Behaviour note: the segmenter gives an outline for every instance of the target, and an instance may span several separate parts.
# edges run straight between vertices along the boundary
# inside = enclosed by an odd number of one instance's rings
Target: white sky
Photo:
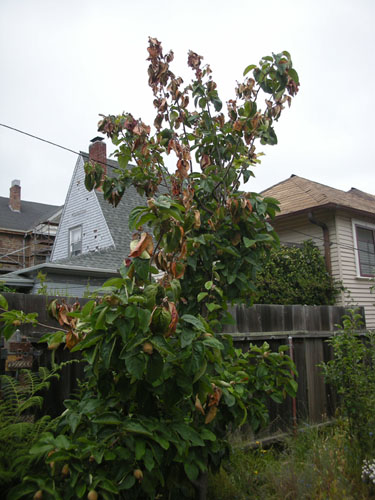
[[[266,155],[246,189],[260,191],[295,174],[344,190],[354,187],[375,194],[374,144],[375,138],[373,117],[375,110],[374,90],[375,0],[238,0],[230,2],[221,0],[159,1],[139,0],[0,0],[0,122],[76,150],[87,150],[90,139],[97,135],[98,114],[116,114],[127,111],[149,123],[153,121],[152,93],[147,84],[147,43],[149,34],[161,40],[165,51],[173,49],[175,53],[173,71],[189,80],[190,74],[186,68],[186,52],[191,49],[204,56],[204,62],[209,63],[223,101],[234,96],[234,86],[246,66],[273,52],[289,51],[301,82],[300,91],[289,110],[285,110],[276,129],[280,144],[263,148]],[[11,179],[21,179],[22,199],[63,205],[76,159],[75,155],[1,127],[0,128],[0,196],[8,196]]]

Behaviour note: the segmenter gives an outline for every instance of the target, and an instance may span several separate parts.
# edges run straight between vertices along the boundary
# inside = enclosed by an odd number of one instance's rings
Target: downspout
[[[315,219],[312,212],[308,212],[308,218],[311,223],[316,225],[322,228],[323,232],[324,249],[324,253],[326,268],[330,276],[332,276],[331,256],[330,247],[330,238],[328,226],[323,222],[319,221]]]

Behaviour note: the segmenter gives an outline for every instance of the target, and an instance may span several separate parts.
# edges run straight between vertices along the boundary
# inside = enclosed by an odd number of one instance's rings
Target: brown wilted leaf
[[[179,161],[178,159],[177,166],[178,172],[182,178],[187,178],[188,176],[189,169],[190,165],[188,161],[180,159]]]
[[[234,130],[235,130],[239,132],[241,131],[243,127],[243,123],[239,120],[237,120],[233,125]]]
[[[205,424],[208,424],[213,421],[216,416],[218,409],[216,406],[211,406],[206,416],[205,420]]]
[[[199,398],[198,394],[196,394],[195,401],[195,407],[203,416],[205,415],[205,411],[204,410],[201,402]]]
[[[208,407],[218,406],[219,403],[222,395],[222,390],[214,384],[212,384],[213,392],[213,393],[208,395]]]
[[[167,334],[164,336],[169,336],[173,334],[176,330],[179,318],[177,310],[175,303],[171,302],[168,302],[168,309],[171,315],[171,321],[169,325]]]
[[[135,247],[128,256],[129,257],[139,257],[145,251],[151,256],[153,253],[153,242],[152,237],[149,233],[145,232],[143,232],[140,239]]]
[[[80,339],[77,333],[71,330],[66,334],[66,345],[69,350],[70,350],[76,345],[77,345]]]
[[[171,274],[177,279],[178,279],[184,276],[186,266],[180,262],[172,262],[171,267],[170,265]]]
[[[194,228],[198,229],[201,225],[201,219],[199,210],[195,210],[194,213]]]
[[[184,240],[181,246],[180,255],[180,259],[183,260],[186,258],[187,252],[187,244],[186,240]]]
[[[202,169],[203,170],[210,165],[211,165],[211,160],[209,155],[205,154],[201,157],[200,164],[200,165]]]

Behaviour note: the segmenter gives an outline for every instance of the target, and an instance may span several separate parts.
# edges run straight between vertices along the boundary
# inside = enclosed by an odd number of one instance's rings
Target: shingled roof
[[[12,211],[9,207],[9,198],[5,197],[0,197],[0,229],[19,231],[25,232],[30,230],[40,223],[49,220],[61,207],[58,206],[26,201],[22,200],[21,211],[19,212]]]
[[[284,216],[293,213],[297,213],[322,207],[348,208],[356,211],[373,215],[375,214],[375,196],[352,187],[349,191],[344,191],[337,189],[294,175],[291,177],[265,190],[261,194],[265,197],[272,197],[279,200],[281,212],[277,216]]]

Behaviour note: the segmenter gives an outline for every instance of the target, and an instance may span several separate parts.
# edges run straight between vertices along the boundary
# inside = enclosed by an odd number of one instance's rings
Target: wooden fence
[[[330,387],[324,383],[319,364],[332,359],[332,351],[326,340],[333,335],[347,310],[343,307],[336,306],[266,305],[255,305],[250,308],[238,306],[230,310],[236,321],[235,325],[227,326],[224,333],[232,335],[237,346],[247,350],[250,343],[259,345],[266,341],[270,344],[271,350],[277,350],[279,346],[287,344],[293,348],[293,356],[298,372],[298,391],[296,399],[296,416],[298,421],[303,422],[318,423],[333,415],[336,407],[336,397]],[[22,327],[22,332],[31,342],[36,353],[34,367],[48,364],[50,352],[37,343],[40,337],[52,326],[56,327],[57,323],[48,316],[46,306],[55,297],[47,297],[39,295],[4,294],[11,309],[20,309],[26,312],[38,312],[41,325],[36,327],[26,326]],[[46,411],[53,415],[58,415],[63,409],[63,400],[70,396],[77,387],[76,379],[81,377],[83,372],[83,364],[74,364],[63,370],[60,383],[56,383],[46,396]],[[288,397],[282,405],[270,402],[271,432],[291,427],[293,420],[293,400]],[[57,353],[57,361],[67,360],[72,356],[67,350],[59,349]],[[0,370],[4,372],[4,354]],[[76,299],[66,298],[66,302],[71,303]],[[360,307],[360,312],[364,319],[364,309]]]

